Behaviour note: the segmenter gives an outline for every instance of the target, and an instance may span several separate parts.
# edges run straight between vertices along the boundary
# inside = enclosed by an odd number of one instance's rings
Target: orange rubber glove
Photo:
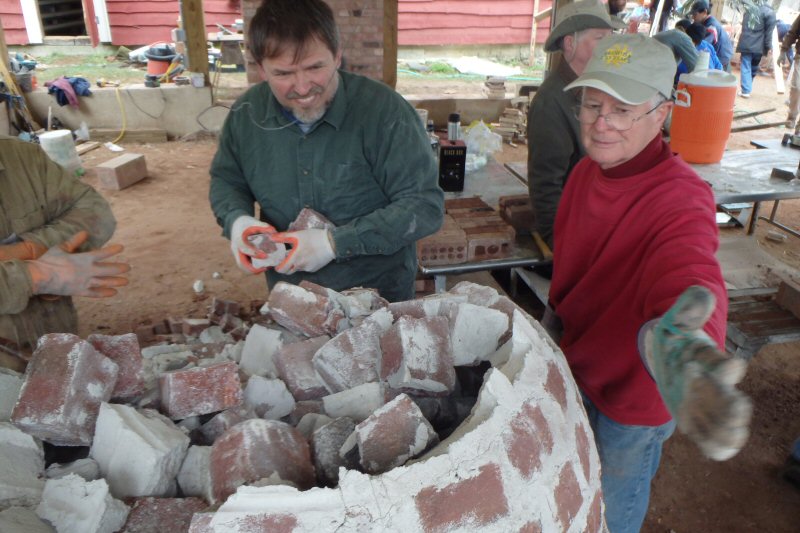
[[[231,229],[231,249],[238,267],[244,271],[250,273],[256,274],[266,271],[265,267],[260,268],[253,265],[252,258],[262,259],[266,259],[267,255],[262,251],[255,248],[249,243],[248,237],[259,233],[275,233],[275,227],[247,215],[242,215],[233,222]]]
[[[129,264],[105,262],[103,260],[118,254],[124,249],[121,245],[112,245],[96,250],[80,253],[71,253],[88,240],[88,232],[81,231],[60,245],[51,248],[38,259],[26,261],[32,282],[34,294],[42,294],[68,296],[107,297],[113,296],[118,292],[113,288],[129,284],[127,278],[121,276],[130,270]]]
[[[38,258],[47,252],[47,247],[31,241],[21,241],[12,244],[0,245],[0,261],[15,260],[33,260]]]

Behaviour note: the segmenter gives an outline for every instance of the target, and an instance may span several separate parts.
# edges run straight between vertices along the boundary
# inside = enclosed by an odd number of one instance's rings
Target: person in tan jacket
[[[116,222],[109,205],[93,188],[74,177],[52,161],[38,145],[0,135],[0,348],[7,352],[31,349],[42,334],[54,332],[75,332],[77,328],[77,314],[70,296],[108,297],[116,294],[115,288],[128,283],[123,275],[130,268],[124,263],[105,262],[123,249],[117,244],[100,249],[114,233]]]

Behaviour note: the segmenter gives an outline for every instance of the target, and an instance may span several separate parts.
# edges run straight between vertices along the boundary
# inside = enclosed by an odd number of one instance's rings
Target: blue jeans
[[[762,54],[741,53],[740,74],[741,74],[741,92],[744,94],[750,94],[752,91],[752,83],[759,70],[759,66],[762,56]]]
[[[601,468],[601,484],[606,507],[605,516],[610,533],[638,533],[648,510],[650,492],[650,484],[659,466],[663,444],[671,435],[675,428],[675,422],[671,421],[660,426],[640,426],[619,424],[602,414],[587,397],[583,396],[584,405],[593,431],[600,458]]]
[[[798,438],[794,443],[793,447],[792,448],[792,455],[796,460],[800,461],[800,438]]]

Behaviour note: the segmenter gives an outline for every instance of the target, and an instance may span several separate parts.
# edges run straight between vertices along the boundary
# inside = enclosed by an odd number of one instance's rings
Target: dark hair
[[[684,18],[677,20],[674,27],[678,28],[682,28],[685,32],[691,26],[692,22],[691,20]]]
[[[295,49],[295,60],[300,60],[308,43],[313,39],[319,39],[335,56],[339,50],[339,34],[331,8],[321,0],[264,0],[251,20],[248,30],[248,44],[252,55],[256,63],[261,63],[263,59],[276,57],[288,49]]]
[[[695,45],[699,44],[703,40],[707,34],[707,28],[701,23],[692,23],[686,30],[687,35],[690,37]]]

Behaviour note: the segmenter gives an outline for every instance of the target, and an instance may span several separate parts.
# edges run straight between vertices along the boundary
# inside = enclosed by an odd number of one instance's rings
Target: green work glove
[[[725,460],[733,456],[742,448],[748,437],[752,406],[749,398],[734,387],[745,375],[746,362],[718,351],[715,343],[702,329],[714,310],[716,298],[705,287],[693,286],[685,290],[676,302],[645,335],[644,344],[646,362],[655,380],[664,402],[677,423],[677,427],[697,444],[706,456],[716,460]]]

